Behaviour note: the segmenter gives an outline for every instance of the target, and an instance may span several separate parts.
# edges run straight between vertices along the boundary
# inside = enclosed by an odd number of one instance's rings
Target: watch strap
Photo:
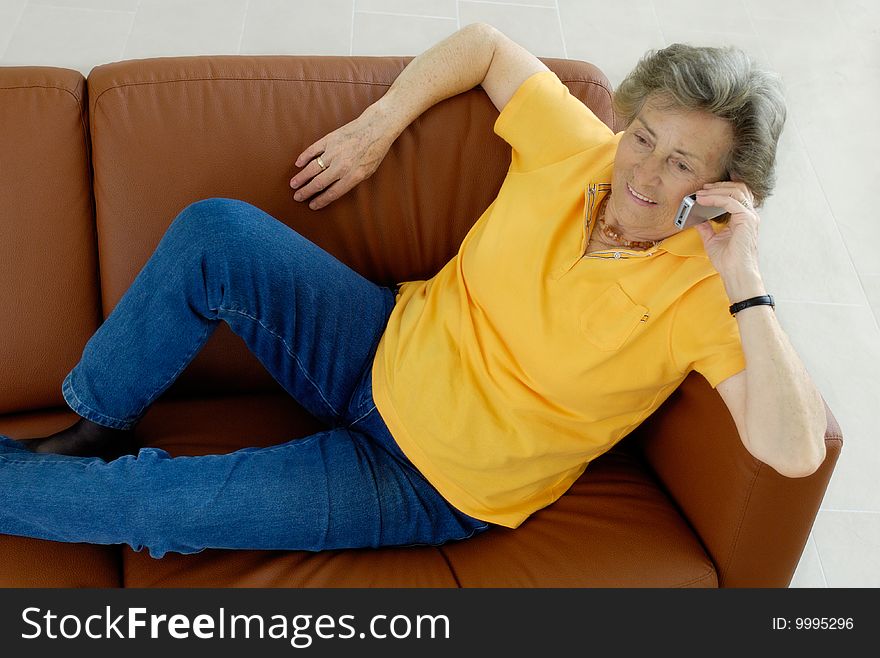
[[[729,308],[729,312],[734,316],[740,311],[752,306],[763,305],[768,305],[775,309],[775,302],[772,296],[768,294],[754,297],[732,304]]]

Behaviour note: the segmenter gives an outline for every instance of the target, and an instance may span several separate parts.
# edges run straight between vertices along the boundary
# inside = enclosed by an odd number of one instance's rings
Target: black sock
[[[137,454],[137,449],[132,430],[121,430],[103,426],[80,417],[74,425],[46,437],[36,438],[25,443],[33,452],[61,454],[79,456],[97,456],[109,460],[125,454]]]

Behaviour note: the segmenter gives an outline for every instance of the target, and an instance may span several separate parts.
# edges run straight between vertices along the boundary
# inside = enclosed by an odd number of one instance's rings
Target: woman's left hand
[[[695,226],[703,241],[705,250],[713,265],[729,288],[735,282],[748,277],[760,277],[758,263],[758,227],[761,220],[754,208],[753,196],[747,186],[740,182],[727,181],[707,184],[697,192],[697,202],[702,205],[722,208],[730,213],[730,219],[724,229],[716,233],[707,221]]]

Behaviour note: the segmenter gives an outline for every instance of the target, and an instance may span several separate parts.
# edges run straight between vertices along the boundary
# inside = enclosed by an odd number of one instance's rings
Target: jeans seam
[[[220,306],[218,310],[230,313],[236,313],[244,316],[256,322],[269,333],[280,341],[288,355],[291,357],[305,378],[314,388],[318,393],[321,399],[331,411],[333,415],[338,417],[340,414],[329,401],[320,387],[313,379],[303,365],[296,354],[291,350],[283,336],[278,333],[266,325],[259,319],[241,310],[227,308]]]
[[[347,425],[349,429],[372,413],[377,408],[375,404],[370,407],[371,408],[356,419]]]
[[[65,390],[73,397],[77,406],[86,410],[91,414],[102,419],[106,419],[105,422],[110,421],[113,423],[126,425],[126,427],[120,429],[128,429],[131,425],[132,421],[130,420],[121,419],[104,414],[92,408],[81,400],[76,394],[70,382],[70,374],[66,380],[66,384],[62,384],[62,395]],[[78,412],[75,408],[74,412]]]

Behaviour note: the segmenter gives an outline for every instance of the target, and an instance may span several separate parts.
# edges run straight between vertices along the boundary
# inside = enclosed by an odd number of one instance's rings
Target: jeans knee
[[[169,233],[173,233],[178,239],[197,242],[202,242],[209,239],[215,240],[233,236],[237,237],[242,227],[247,225],[263,214],[261,210],[246,202],[234,199],[214,197],[197,201],[189,205],[180,212],[169,227]]]
[[[254,229],[265,220],[263,211],[245,201],[215,197],[191,203],[176,216],[165,234],[166,239],[174,241],[182,250],[195,249],[201,253],[208,246],[216,247],[223,253],[230,244],[237,250],[245,249],[251,241],[259,243],[259,231]]]

